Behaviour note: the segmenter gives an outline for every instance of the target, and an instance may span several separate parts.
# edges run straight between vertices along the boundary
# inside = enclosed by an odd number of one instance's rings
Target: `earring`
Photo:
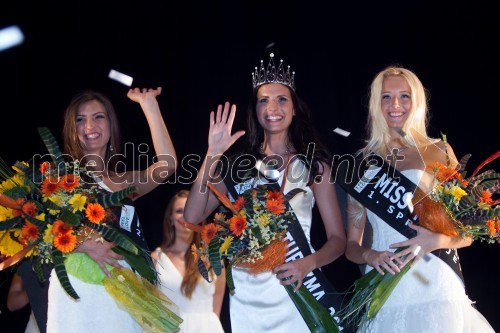
[[[109,148],[108,148],[111,153],[114,151],[112,150],[114,150],[112,145],[110,141],[109,146]]]

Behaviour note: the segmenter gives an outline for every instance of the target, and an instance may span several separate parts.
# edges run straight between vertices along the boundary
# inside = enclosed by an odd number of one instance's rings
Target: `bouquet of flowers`
[[[456,169],[437,162],[427,165],[426,170],[434,174],[434,185],[432,191],[427,195],[420,193],[414,197],[415,204],[413,214],[419,217],[418,224],[432,231],[451,236],[467,237],[489,243],[500,242],[500,200],[493,200],[492,195],[500,192],[500,173],[490,170],[478,173],[483,167],[500,156],[500,150],[480,164],[468,178],[465,167],[471,155],[465,155],[460,161]],[[354,282],[353,290],[354,294],[342,312],[345,322],[356,327],[364,320],[368,320],[375,317],[401,278],[411,269],[411,260],[396,275],[388,274],[381,275],[374,269]],[[399,247],[395,252],[402,251]]]
[[[114,287],[123,283],[126,272],[110,268],[113,277],[106,277],[98,265],[84,253],[74,253],[78,245],[91,238],[94,233],[107,240],[115,243],[114,251],[124,256],[126,261],[141,277],[132,274],[143,288],[157,283],[157,274],[148,252],[111,225],[116,218],[110,208],[120,205],[123,200],[135,192],[135,188],[131,187],[117,192],[105,193],[99,189],[91,173],[76,160],[65,161],[53,136],[47,128],[40,128],[39,132],[51,156],[52,161],[40,161],[39,165],[30,164],[25,162],[16,162],[11,171],[1,159],[0,176],[3,181],[0,184],[0,253],[6,259],[0,263],[0,270],[14,265],[24,258],[30,258],[38,278],[43,281],[42,264],[53,264],[57,276],[66,292],[74,299],[80,298],[68,279],[68,271],[82,280],[91,283],[102,283],[119,304],[123,306],[123,301],[112,291]],[[159,293],[152,292],[153,288],[143,294],[150,296],[148,300],[158,305],[159,313],[168,313],[168,324],[175,328],[169,331],[175,332],[181,322],[165,307],[172,303]],[[127,281],[134,281],[130,276]]]
[[[198,269],[206,280],[210,281],[208,273],[211,269],[216,275],[222,274],[222,262],[225,261],[226,275],[226,281],[232,295],[235,291],[231,270],[233,266],[246,268],[250,274],[257,274],[268,271],[285,262],[288,244],[284,239],[288,225],[288,221],[293,218],[293,211],[286,206],[287,202],[303,190],[295,189],[284,195],[279,191],[272,190],[268,185],[260,185],[245,192],[232,202],[208,182],[208,187],[212,190],[223,204],[222,211],[215,214],[213,222],[200,226],[184,222],[188,228],[201,233],[202,239],[200,249],[193,246],[192,251],[198,263]],[[285,288],[304,318],[311,332],[339,332],[338,326],[323,306],[319,304],[306,287],[302,285],[297,292],[292,291],[296,285],[286,285]]]

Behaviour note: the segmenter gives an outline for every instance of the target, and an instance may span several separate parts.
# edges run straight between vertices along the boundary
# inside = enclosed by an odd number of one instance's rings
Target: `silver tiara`
[[[263,84],[268,83],[278,83],[286,85],[295,91],[295,85],[294,78],[295,72],[290,72],[290,66],[287,67],[286,71],[285,71],[282,58],[279,65],[277,70],[273,59],[275,54],[271,53],[269,62],[266,69],[261,59],[260,65],[260,69],[257,67],[255,67],[255,72],[252,73],[252,77],[253,89]]]

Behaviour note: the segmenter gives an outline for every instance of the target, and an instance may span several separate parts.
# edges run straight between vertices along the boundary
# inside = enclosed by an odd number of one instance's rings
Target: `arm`
[[[223,301],[225,291],[226,283],[225,273],[225,269],[223,266],[221,274],[217,277],[217,278],[215,282],[215,292],[213,298],[213,310],[219,318],[221,312]]]
[[[19,274],[14,274],[12,278],[7,298],[7,306],[10,311],[13,312],[21,309],[29,303],[28,295],[24,289],[24,286],[21,278]]]
[[[400,271],[398,264],[403,264],[399,257],[393,258],[394,253],[390,251],[378,251],[368,248],[362,246],[364,230],[366,223],[366,210],[359,205],[351,196],[348,196],[347,214],[348,218],[347,245],[345,254],[347,259],[358,264],[367,264],[375,268],[380,274],[384,275],[384,270],[392,274]]]
[[[156,157],[156,162],[150,165],[147,169],[133,172],[129,184],[137,187],[139,197],[151,191],[173,174],[177,166],[177,159],[174,147],[160,110],[156,97],[161,94],[162,88],[158,87],[157,89],[145,88],[141,90],[139,88],[131,89],[127,92],[127,97],[133,101],[139,103],[146,117],[150,130]]]
[[[313,184],[312,189],[325,229],[327,240],[323,246],[317,251],[307,257],[283,264],[273,269],[274,273],[281,271],[285,271],[276,275],[280,279],[291,276],[291,280],[282,281],[282,284],[290,284],[297,281],[296,291],[299,289],[305,276],[315,269],[326,265],[332,262],[343,254],[344,254],[346,246],[346,238],[336,192],[335,186],[328,181],[328,177],[322,177],[321,181]],[[324,175],[330,175],[331,170],[329,166],[323,165]]]
[[[220,203],[213,193],[207,189],[206,185],[208,181],[214,184],[219,191],[223,193],[227,193],[227,189],[221,178],[216,176],[216,166],[222,154],[230,148],[238,138],[246,133],[243,131],[239,131],[231,135],[231,132],[236,112],[236,106],[233,104],[230,109],[230,103],[226,102],[224,106],[218,105],[217,112],[211,111],[210,116],[210,121],[208,145],[208,150],[205,158],[191,189],[186,203],[184,216],[187,221],[193,223],[198,223],[206,218]]]

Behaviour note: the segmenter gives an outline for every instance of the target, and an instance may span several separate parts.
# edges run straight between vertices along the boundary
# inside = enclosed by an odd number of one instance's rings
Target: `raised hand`
[[[225,152],[231,147],[238,138],[245,134],[245,131],[241,130],[231,135],[232,128],[236,112],[236,105],[233,104],[230,108],[230,102],[225,102],[224,106],[218,105],[217,112],[211,111],[210,116],[210,123],[208,143],[208,155],[214,156]]]
[[[133,101],[146,106],[150,103],[155,103],[155,105],[157,105],[156,96],[160,95],[163,88],[159,87],[157,89],[149,88],[141,88],[143,89],[137,88],[129,89],[128,94],[127,92],[127,97]]]

